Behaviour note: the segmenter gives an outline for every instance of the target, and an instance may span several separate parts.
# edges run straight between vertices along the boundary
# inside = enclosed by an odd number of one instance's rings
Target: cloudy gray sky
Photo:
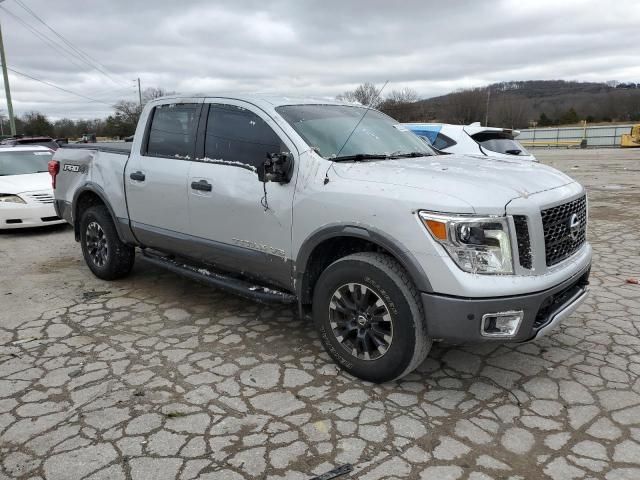
[[[117,99],[137,99],[133,80],[140,76],[143,88],[152,86],[183,92],[255,91],[331,97],[362,82],[389,83],[388,90],[409,86],[426,98],[461,88],[508,80],[545,79],[566,79],[586,81],[640,81],[640,10],[637,0],[593,1],[554,0],[504,1],[407,0],[403,1],[375,0],[181,0],[88,0],[2,0],[0,16],[9,68],[98,101],[75,96],[11,72],[10,79],[16,113],[38,110],[54,118],[105,117]],[[99,62],[98,70],[62,51],[72,49],[22,6],[29,8],[71,44]],[[7,113],[3,94],[0,109]]]

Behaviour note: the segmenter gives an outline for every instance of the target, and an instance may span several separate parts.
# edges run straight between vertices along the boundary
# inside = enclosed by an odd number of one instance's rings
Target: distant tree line
[[[419,100],[416,92],[410,89],[395,90],[387,95],[377,95],[378,91],[374,85],[365,83],[350,91],[345,92],[336,98],[357,101],[365,105],[371,104],[401,122],[428,121],[461,124],[480,122],[484,124],[488,113],[489,125],[516,128],[526,128],[535,122],[538,126],[565,125],[576,124],[583,120],[590,122],[640,122],[640,84],[611,81],[605,83],[554,81],[532,81],[502,82],[485,87],[460,90],[443,96]]]
[[[43,135],[55,138],[78,138],[87,133],[94,133],[98,136],[120,138],[134,134],[143,106],[148,102],[156,98],[173,93],[160,88],[149,88],[144,90],[142,98],[143,103],[121,100],[114,105],[114,112],[105,119],[82,119],[76,120],[65,118],[52,121],[45,115],[39,112],[29,112],[15,118],[17,134],[29,136]],[[2,121],[3,133],[8,136],[9,132],[8,120],[3,115]]]

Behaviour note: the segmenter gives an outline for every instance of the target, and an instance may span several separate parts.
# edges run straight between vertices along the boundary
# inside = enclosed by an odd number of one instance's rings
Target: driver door
[[[191,235],[200,241],[202,259],[231,271],[238,272],[290,288],[292,271],[291,250],[292,207],[296,173],[289,183],[260,182],[256,171],[270,153],[287,152],[297,153],[272,119],[262,110],[244,102],[225,99],[205,105],[202,119],[206,118],[206,127],[200,130],[204,137],[199,146],[203,157],[191,163],[189,174],[189,208]]]

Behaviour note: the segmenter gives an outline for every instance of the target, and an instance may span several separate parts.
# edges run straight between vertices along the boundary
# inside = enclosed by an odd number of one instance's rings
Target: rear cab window
[[[498,153],[519,156],[525,156],[529,154],[521,144],[515,139],[511,133],[495,131],[497,132],[487,131],[489,132],[480,132],[471,136],[481,147],[487,150]]]
[[[261,117],[249,110],[240,106],[225,104],[212,103],[209,107],[207,122],[204,153],[207,160],[216,160],[224,163],[245,165],[250,167],[257,168],[262,165],[268,154],[285,152],[286,148],[279,137],[274,131]]]
[[[199,105],[191,103],[173,104],[160,105],[154,108],[148,133],[148,137],[143,155],[183,159],[191,159],[194,155],[196,133],[198,121]]]

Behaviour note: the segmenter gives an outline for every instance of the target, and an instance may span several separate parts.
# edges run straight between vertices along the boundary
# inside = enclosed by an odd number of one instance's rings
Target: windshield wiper
[[[389,154],[389,158],[414,158],[426,156],[430,156],[432,155],[428,152],[421,152],[416,151],[412,152],[395,152],[390,155]]]
[[[338,162],[345,161],[362,161],[376,159],[388,159],[390,155],[384,154],[357,154],[353,155],[341,156],[338,157],[330,158],[330,160]]]

